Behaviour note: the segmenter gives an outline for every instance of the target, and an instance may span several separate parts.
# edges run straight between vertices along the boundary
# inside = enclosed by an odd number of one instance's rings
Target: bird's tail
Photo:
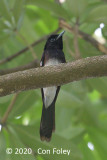
[[[47,108],[44,107],[46,106],[43,106],[42,113],[41,121],[40,126],[40,137],[43,142],[43,140],[50,141],[51,139],[52,133],[55,129],[55,103],[53,103]]]

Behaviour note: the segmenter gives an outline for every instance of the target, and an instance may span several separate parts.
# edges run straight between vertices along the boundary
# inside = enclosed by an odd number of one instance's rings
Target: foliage
[[[46,160],[54,159],[85,160],[105,160],[107,157],[107,96],[107,77],[94,79],[84,80],[62,86],[56,105],[56,130],[50,143],[41,142],[39,136],[39,128],[42,106],[40,90],[36,90],[19,93],[13,108],[9,116],[6,124],[0,133],[0,160],[13,160],[17,159]],[[43,36],[52,32],[58,28],[58,22],[59,18],[63,18],[74,27],[77,17],[80,24],[79,28],[83,31],[93,36],[94,31],[99,27],[100,23],[106,24],[103,30],[103,37],[107,38],[107,4],[102,0],[68,0],[59,6],[54,0],[14,0],[0,0],[0,60],[1,60],[13,54]],[[33,60],[34,56],[29,50],[27,52],[18,57],[10,62],[0,66],[0,69],[13,68],[17,66],[23,65]],[[90,44],[79,38],[78,40],[81,57],[87,57],[102,54]],[[70,53],[75,51],[73,40],[74,36],[66,31],[64,38],[64,51],[67,61],[74,60],[75,54],[73,58]],[[37,155],[37,148],[49,149],[52,150],[53,147],[72,150],[70,156],[60,155]],[[6,155],[6,147],[15,149],[16,148],[32,148],[34,154],[28,154],[26,155],[22,154],[14,155],[16,154]],[[0,120],[1,120],[9,105],[12,99],[13,95],[0,98]],[[33,48],[36,55],[39,60],[42,54],[45,41],[43,41]],[[89,144],[94,147],[94,150],[90,150]]]

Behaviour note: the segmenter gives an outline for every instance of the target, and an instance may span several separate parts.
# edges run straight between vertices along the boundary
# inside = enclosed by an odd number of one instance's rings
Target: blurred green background
[[[56,104],[56,130],[53,134],[51,142],[48,143],[40,141],[39,134],[39,129],[42,107],[42,103],[40,89],[23,92],[18,94],[12,110],[9,115],[6,123],[4,126],[0,125],[0,160],[15,160],[20,159],[27,160],[55,160],[59,159],[64,160],[107,160],[107,77],[102,78],[97,78],[79,81],[80,82],[75,82],[62,86]],[[107,39],[107,5],[106,1],[102,0],[60,0],[60,5],[57,0],[0,0],[0,60],[1,60],[14,54],[45,35],[49,34],[57,29],[59,24],[59,18],[64,18],[71,26],[75,26],[76,19],[79,18],[79,28],[80,30],[93,36],[103,44],[107,46],[106,37]],[[36,56],[40,61],[43,51],[44,45],[46,41],[44,41],[33,47],[33,52],[29,51],[29,50],[11,61],[0,66],[0,69],[5,69],[12,68],[26,64],[32,61]],[[67,61],[75,60],[74,35],[66,31],[64,38],[64,51]],[[101,55],[103,54],[95,48],[89,43],[79,37],[78,40],[79,50],[82,58],[87,57]],[[70,156],[64,155],[52,155],[54,154],[46,155],[47,154],[38,155],[37,150],[38,148],[49,149],[53,150],[53,146],[58,149],[62,148],[71,150]],[[0,121],[2,119],[14,96],[15,95],[11,95],[0,98]],[[32,154],[6,154],[6,149],[11,147],[14,151],[17,148],[32,148],[33,152]]]

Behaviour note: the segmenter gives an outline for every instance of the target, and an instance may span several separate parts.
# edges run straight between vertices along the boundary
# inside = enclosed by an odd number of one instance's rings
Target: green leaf
[[[6,20],[10,21],[11,23],[11,15],[10,10],[8,4],[9,3],[5,0],[0,0],[0,9],[1,17],[2,15],[5,19]]]
[[[13,108],[9,116],[10,118],[14,118],[13,117],[22,115],[23,112],[26,112],[26,110],[33,106],[36,102],[38,97],[39,96],[35,93],[37,92],[32,91],[27,91],[29,92],[24,92],[19,94],[17,98]]]
[[[3,103],[8,102],[12,97],[12,95],[8,95],[8,96],[1,97],[0,100],[0,105]]]
[[[0,160],[5,160],[6,158],[6,141],[3,131],[0,131]]]
[[[79,99],[77,98],[79,97],[77,97],[71,93],[63,90],[61,90],[58,98],[57,103],[59,106],[67,108],[69,107],[73,108],[71,107],[78,107],[82,105],[84,103]]]
[[[88,0],[90,4],[91,3],[97,3],[102,1],[99,0]]]
[[[79,137],[80,135],[84,133],[85,129],[81,127],[71,127],[71,126],[65,130],[64,129],[61,133],[62,136],[66,138],[67,136],[67,139],[73,139]]]
[[[69,16],[68,15],[64,8],[63,8],[59,5],[56,3],[52,2],[48,0],[42,1],[44,0],[35,0],[37,1],[33,0],[27,0],[26,4],[35,5],[41,8],[43,8],[50,11],[56,16],[62,18],[60,17],[67,19],[68,19]]]
[[[99,26],[99,24],[89,23],[82,23],[80,27],[80,30],[87,33],[92,35]],[[91,53],[90,49],[89,50]],[[87,44],[87,43],[86,42],[86,44]],[[89,53],[88,54],[89,56]]]
[[[74,82],[70,84],[67,84],[61,88],[65,90],[70,94],[71,94],[71,97],[73,95],[77,100],[78,98],[78,100],[83,102],[87,95],[88,90],[87,87],[85,83],[85,81],[77,81],[79,82]]]
[[[94,90],[94,91],[88,94],[88,95],[92,102],[93,100],[93,102],[99,100],[101,96],[98,91]]]
[[[23,143],[27,146],[30,147],[37,153],[38,149],[40,148],[44,149],[48,150],[47,149],[51,151],[51,154],[49,154],[45,155],[47,154],[42,155],[44,154],[40,155],[48,160],[53,159],[60,159],[65,160],[67,156],[67,158],[69,160],[74,159],[72,160],[77,160],[81,159],[81,154],[77,148],[72,142],[60,137],[61,136],[59,136],[55,134],[54,133],[52,139],[50,143],[44,142],[41,141],[39,136],[38,133],[39,128],[34,126],[26,126],[28,127],[22,126],[13,126],[16,131],[18,134]],[[68,149],[72,150],[71,151],[71,154],[69,156],[62,154],[52,154],[53,148],[61,149],[59,148]]]
[[[98,129],[96,128],[88,127],[87,129],[90,137],[98,153],[102,160],[103,158],[105,160],[106,159],[107,147],[107,135],[102,132]]]
[[[84,11],[86,10],[88,4],[87,0],[78,0],[80,1],[76,0],[68,0],[66,1],[67,9],[68,11],[69,9],[69,12],[73,13],[75,17],[80,17],[83,13],[84,15]]]
[[[3,21],[3,19],[0,19],[0,32],[3,32],[3,30],[6,26]]]
[[[16,0],[15,1],[13,8],[13,11],[12,11],[15,18],[16,22],[18,21],[22,11],[23,11],[24,7],[24,1],[26,0],[20,0],[22,1]]]
[[[86,21],[90,22],[99,23],[103,23],[107,24],[107,4],[102,4],[104,5],[100,5],[96,7],[95,7],[91,10],[86,18]]]
[[[15,27],[20,28],[24,17],[24,8],[25,0],[22,0],[18,1],[20,0],[15,0],[15,1],[12,12],[14,16],[15,20],[15,21],[17,25],[17,26]]]
[[[79,110],[83,113],[79,115],[81,115],[80,118],[82,122],[83,120],[84,125],[88,126],[89,125],[94,126],[98,126],[99,124],[98,118],[99,114],[99,108],[95,106],[99,106],[95,104],[90,101],[88,97],[87,97],[84,103],[82,111],[81,110]]]
[[[96,89],[99,93],[105,96],[107,96],[107,78],[106,77],[104,78],[96,78],[87,80],[87,83],[93,88],[91,89]]]
[[[2,46],[5,42],[6,44],[7,39],[8,41],[9,35],[10,34],[6,35],[8,34],[2,32],[2,34],[0,31],[0,46]]]
[[[48,33],[47,34],[52,31],[55,30],[58,25],[58,22],[54,16],[52,16],[52,15],[49,11],[42,8],[38,8],[37,6],[33,5],[28,5],[26,6],[27,12],[27,13],[30,19],[32,18],[32,21],[35,21],[35,18],[37,22],[35,28],[36,26],[36,32],[42,36],[43,36],[44,33]],[[47,16],[44,16],[45,15]]]
[[[25,160],[36,160],[36,159],[32,154],[34,153],[28,154],[27,148],[28,149],[22,142],[19,137],[18,134],[17,132],[16,134],[16,132],[13,128],[9,126],[9,139],[10,143],[9,147],[12,148],[12,154],[10,155],[11,159],[10,160],[20,159]]]
[[[84,142],[86,141],[82,139],[82,141],[79,146],[80,146],[80,148],[83,154],[83,160],[95,160],[94,154],[92,152],[88,147],[86,142]],[[97,159],[96,158],[96,160],[97,160]]]
[[[96,56],[101,54],[101,52],[99,51],[93,46],[89,43],[88,43],[82,39],[79,38],[78,43],[79,41],[79,46],[82,57],[84,58],[92,56]],[[87,27],[87,31],[88,33],[88,29]],[[88,47],[88,51],[87,49]]]
[[[10,103],[8,102],[0,104],[0,118],[1,116],[2,118],[5,113]]]
[[[0,100],[0,115],[2,118],[7,109],[11,101],[12,97],[12,95],[8,95],[8,96],[1,97]]]
[[[107,38],[107,26],[106,24],[102,30],[103,35],[106,40]]]

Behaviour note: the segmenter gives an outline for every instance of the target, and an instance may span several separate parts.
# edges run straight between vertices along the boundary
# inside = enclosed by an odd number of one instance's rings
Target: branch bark
[[[2,76],[0,76],[0,96],[3,96],[18,92],[24,91],[27,90],[39,88],[53,86],[57,86],[61,85],[75,81],[79,81],[80,80],[89,78],[98,77],[107,76],[107,55],[102,55],[104,56],[98,56],[87,58],[77,60],[73,62],[65,63],[67,64],[62,64],[54,66],[49,66],[32,69],[17,72],[9,74]]]
[[[0,76],[3,75],[16,72],[25,70],[33,68],[36,68],[40,66],[39,59],[38,61],[37,59],[25,65],[14,68],[7,69],[1,70],[0,71]]]
[[[107,54],[107,48],[96,40],[91,36],[90,35],[79,30],[78,29],[78,33],[79,37],[80,37],[92,44],[92,45],[100,51],[105,54]],[[66,29],[70,32],[72,32],[74,34],[75,33],[75,29],[72,27],[67,23],[63,20],[60,20],[60,27]]]
[[[28,46],[23,49],[14,54],[13,55],[6,58],[0,61],[0,65],[8,62],[21,55],[30,49],[29,48]],[[43,37],[29,45],[33,47],[37,45],[48,38],[51,34],[54,34],[61,30],[59,27],[58,29],[51,33]]]

